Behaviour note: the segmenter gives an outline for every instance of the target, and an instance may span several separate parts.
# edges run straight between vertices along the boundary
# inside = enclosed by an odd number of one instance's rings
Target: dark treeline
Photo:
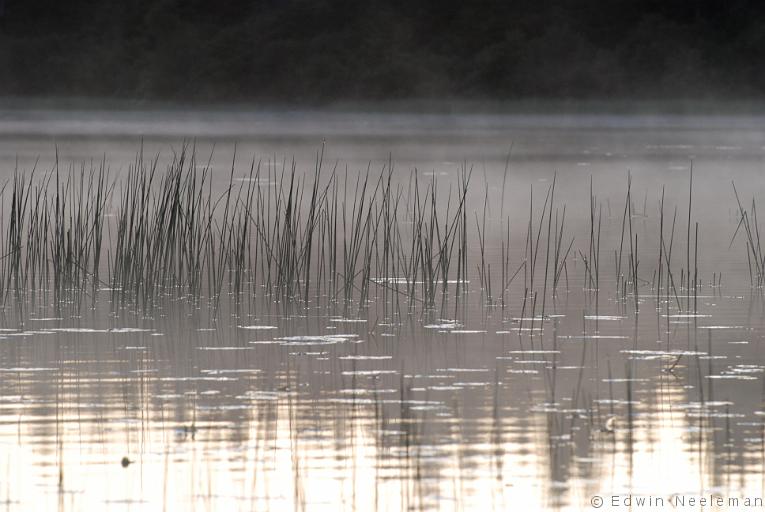
[[[482,99],[567,98],[760,97],[765,95],[765,3],[746,0],[390,0],[220,0],[0,0],[0,95],[60,95],[199,100],[263,100],[314,101],[457,97]]]

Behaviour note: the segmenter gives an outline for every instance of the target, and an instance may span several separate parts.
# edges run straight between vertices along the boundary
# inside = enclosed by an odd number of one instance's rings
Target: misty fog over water
[[[765,492],[765,227],[759,218],[765,193],[765,4],[752,0],[551,0],[416,1],[200,0],[0,0],[0,507],[9,510],[401,511],[760,510]]]
[[[8,510],[403,511],[760,510],[765,490],[765,224],[758,219],[765,193],[765,4],[753,0],[403,1],[0,0],[0,506]]]
[[[75,200],[82,175],[87,190],[112,190],[103,203],[104,232],[99,277],[71,277],[53,296],[34,285],[19,293],[13,283],[43,281],[3,265],[5,303],[0,334],[0,474],[9,475],[0,496],[11,508],[76,510],[146,508],[244,510],[422,510],[515,509],[582,510],[597,496],[700,494],[759,496],[762,478],[763,300],[756,202],[765,192],[761,176],[765,151],[764,116],[735,114],[471,113],[385,113],[361,111],[23,108],[0,111],[0,175],[8,193],[22,175],[30,183],[30,197],[56,212],[55,185]],[[114,268],[149,256],[154,239],[124,234],[122,219],[148,217],[174,183],[189,191],[194,176],[208,180],[194,193],[209,194],[216,207],[208,227],[189,216],[205,215],[206,206],[180,214],[181,225],[215,237],[201,259],[205,284],[198,293],[181,277],[152,296],[131,293]],[[303,244],[311,222],[311,189],[330,190],[316,217],[320,229],[289,295],[280,291],[286,270],[271,271],[271,253],[291,254],[282,240]],[[44,224],[42,238],[29,234],[15,250],[10,236],[3,252],[26,254],[20,269],[56,268],[57,226]],[[250,226],[245,260],[224,260],[220,298],[211,297],[217,270],[208,270],[239,226]],[[140,168],[157,159],[156,176],[179,176],[178,182],[153,181],[144,207],[125,202]],[[456,233],[460,236],[450,263],[438,244]],[[29,243],[51,248],[50,263],[39,263]],[[430,266],[451,265],[428,292]],[[108,184],[91,189],[86,177],[108,171]],[[355,246],[361,268],[349,279],[346,265]],[[132,237],[144,241],[120,260],[114,257]],[[236,209],[240,225],[224,218],[224,207]],[[77,246],[77,231],[62,246]],[[21,226],[38,226],[31,213]],[[359,185],[370,176],[369,195]],[[343,265],[331,268],[333,252]],[[6,213],[4,229],[16,218]]]

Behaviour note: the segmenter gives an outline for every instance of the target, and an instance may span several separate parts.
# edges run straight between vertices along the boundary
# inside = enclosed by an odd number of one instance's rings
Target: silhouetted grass
[[[472,170],[464,163],[448,187],[440,186],[435,176],[425,180],[415,168],[404,181],[390,159],[377,170],[370,165],[361,174],[325,164],[323,146],[311,171],[302,173],[295,161],[252,161],[243,176],[236,176],[236,151],[227,169],[216,169],[216,176],[225,171],[226,181],[213,183],[212,156],[200,162],[193,146],[184,145],[161,170],[159,155],[147,158],[141,149],[128,169],[111,178],[106,159],[83,166],[24,174],[18,171],[0,190],[0,224],[4,234],[0,248],[0,294],[5,304],[23,305],[52,293],[54,305],[95,306],[98,296],[109,298],[115,307],[151,307],[165,300],[180,300],[217,309],[223,297],[237,304],[258,296],[277,303],[308,304],[326,301],[340,305],[345,315],[355,314],[373,302],[381,305],[385,319],[417,310],[445,315],[448,307],[469,300],[471,274],[477,279],[482,305],[507,307],[510,289],[522,271],[519,331],[528,320],[531,332],[542,328],[565,279],[568,293],[570,264],[577,253],[584,266],[583,288],[593,293],[596,317],[601,290],[603,209],[590,182],[588,249],[584,252],[574,246],[575,237],[566,234],[567,207],[556,203],[556,175],[546,190],[541,210],[535,207],[534,189],[530,189],[525,246],[511,247],[511,217],[492,216],[490,186],[486,183],[477,209],[468,204]],[[628,174],[619,245],[613,249],[617,298],[626,304],[629,295],[638,311],[641,265],[638,234],[633,224],[632,177]],[[663,190],[658,212],[659,232],[657,267],[648,269],[659,305],[663,285],[667,303],[673,294],[678,310],[683,310],[671,265],[677,207],[667,238]],[[739,231],[743,228],[753,284],[762,284],[765,256],[760,247],[755,207],[745,212],[739,200]],[[697,310],[699,223],[695,226],[695,239],[687,229],[686,266],[680,270],[686,290],[685,310]],[[688,223],[692,223],[692,180],[689,187]],[[544,276],[536,267],[544,257]],[[647,198],[640,216],[647,217]],[[506,173],[500,193],[505,195]],[[627,271],[622,272],[626,251]],[[468,215],[476,220],[470,228]]]

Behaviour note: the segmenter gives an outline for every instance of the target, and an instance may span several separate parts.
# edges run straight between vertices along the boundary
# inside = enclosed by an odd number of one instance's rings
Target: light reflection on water
[[[747,312],[727,307],[725,297],[718,297],[719,306],[706,310],[712,319],[724,317],[743,327],[721,331],[681,323],[660,343],[652,335],[664,318],[646,308],[635,323],[634,315],[600,325],[600,335],[568,336],[563,333],[582,332],[570,309],[555,310],[561,316],[545,328],[544,337],[495,332],[506,323],[500,313],[485,321],[486,332],[458,334],[415,326],[385,337],[368,333],[369,323],[348,324],[332,336],[298,334],[325,331],[330,320],[316,316],[298,322],[271,317],[272,330],[245,330],[225,326],[213,331],[192,328],[183,318],[138,322],[144,329],[107,330],[94,312],[91,319],[46,321],[38,333],[2,339],[1,435],[6,477],[3,499],[20,507],[80,509],[138,507],[241,509],[479,509],[490,505],[503,510],[522,503],[577,510],[596,494],[646,494],[668,496],[674,493],[758,494],[761,485],[763,453],[761,327],[749,324]],[[124,469],[122,456],[132,462]]]
[[[750,290],[743,250],[727,248],[737,223],[728,181],[735,178],[749,197],[764,188],[758,177],[764,134],[752,120],[719,119],[701,131],[692,122],[660,123],[657,128],[586,119],[586,132],[573,120],[544,125],[538,118],[481,124],[480,136],[460,138],[476,127],[477,119],[427,135],[438,119],[426,119],[402,140],[397,117],[355,135],[343,119],[332,127],[337,152],[360,161],[400,149],[406,163],[452,171],[463,158],[474,158],[496,197],[509,139],[519,140],[505,212],[511,216],[513,258],[523,253],[529,184],[541,193],[556,169],[578,247],[586,254],[589,176],[604,207],[602,280],[598,302],[585,288],[582,259],[572,255],[569,279],[541,317],[521,308],[523,289],[511,288],[507,307],[484,307],[476,279],[463,306],[383,317],[378,303],[351,315],[339,304],[314,304],[306,310],[255,298],[239,309],[225,302],[215,321],[208,311],[176,303],[154,312],[111,314],[107,303],[79,315],[35,309],[23,325],[11,313],[3,317],[0,335],[0,501],[20,510],[176,509],[259,510],[548,509],[581,510],[594,495],[642,494],[667,497],[676,494],[761,495],[763,482],[763,306],[760,290]],[[697,315],[676,309],[676,299],[662,293],[659,304],[646,274],[637,315],[631,300],[616,299],[610,251],[618,246],[626,169],[633,169],[638,229],[643,244],[641,268],[650,269],[656,257],[657,191],[667,184],[667,202],[684,210],[688,159],[695,157],[702,283]],[[311,157],[316,127],[290,129],[289,120],[281,120],[278,143],[261,129],[242,130],[243,145],[252,149],[293,147]],[[135,151],[134,131],[119,132],[112,125],[106,139],[91,133],[60,134],[63,151]],[[17,118],[0,130],[4,158],[21,137],[28,161],[33,151],[44,152],[50,140],[27,120],[20,135]],[[479,183],[472,207],[483,210],[483,186]],[[710,287],[712,272],[725,275],[722,287]],[[488,252],[496,259],[501,239],[489,240]],[[219,134],[228,141],[239,132]]]

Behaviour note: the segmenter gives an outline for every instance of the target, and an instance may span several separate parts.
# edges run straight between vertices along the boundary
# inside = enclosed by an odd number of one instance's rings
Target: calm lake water
[[[310,177],[323,146],[323,166],[351,177],[395,163],[392,179],[405,192],[411,190],[414,169],[421,187],[435,179],[443,197],[457,189],[461,169],[473,170],[466,200],[468,243],[466,287],[458,304],[449,296],[430,309],[411,296],[394,308],[385,286],[401,276],[378,275],[368,305],[346,304],[329,295],[298,305],[275,300],[255,285],[241,301],[227,293],[215,314],[208,305],[178,300],[154,308],[112,307],[107,289],[77,311],[44,301],[21,312],[7,305],[0,321],[0,501],[10,510],[587,510],[598,496],[606,500],[603,510],[624,509],[625,496],[755,498],[763,496],[765,444],[765,303],[757,279],[759,248],[750,253],[733,187],[735,182],[754,245],[760,247],[751,201],[764,195],[765,118],[740,116],[474,115],[425,115],[307,112],[168,112],[7,110],[0,112],[0,177],[12,177],[14,170],[43,174],[54,166],[79,169],[105,157],[112,177],[119,183],[141,149],[164,165],[187,142],[204,165],[209,160],[215,187],[226,187],[234,164],[234,180],[244,180],[253,160],[277,173],[293,164]],[[559,266],[546,240],[562,232]],[[529,276],[529,246],[537,247],[536,277]],[[555,181],[552,216],[545,199]],[[119,184],[107,210],[119,207]],[[630,214],[624,214],[630,173]],[[510,274],[500,274],[506,256]]]

